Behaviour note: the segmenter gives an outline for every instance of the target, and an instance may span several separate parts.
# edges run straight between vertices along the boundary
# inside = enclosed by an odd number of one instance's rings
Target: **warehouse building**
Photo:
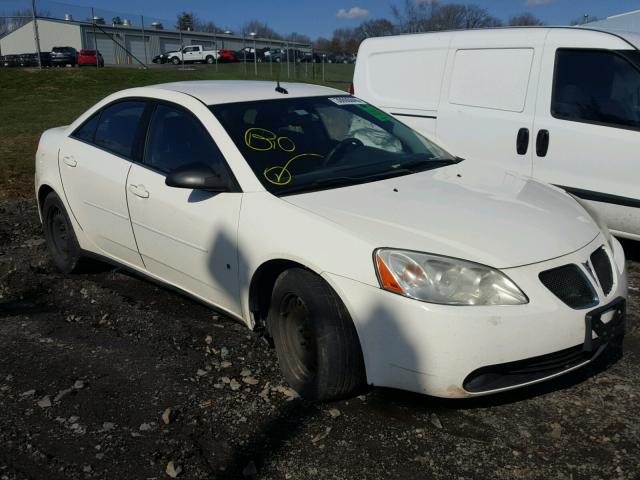
[[[149,26],[134,25],[130,20],[115,19],[107,25],[102,18],[96,17],[95,22],[76,21],[67,16],[66,20],[47,18],[37,18],[38,37],[41,51],[49,51],[54,47],[70,46],[76,49],[95,49],[95,44],[103,56],[105,64],[134,64],[139,62],[149,64],[153,58],[161,53],[180,49],[180,45],[202,45],[208,49],[220,49],[239,50],[246,46],[260,48],[269,47],[273,49],[287,48],[310,51],[310,45],[271,39],[244,37],[230,33],[211,33],[165,29],[162,24],[155,22]],[[0,55],[32,53],[37,51],[33,21],[31,21],[0,38]]]
[[[585,27],[605,30],[610,31],[625,31],[640,34],[640,10],[633,11],[608,17],[604,19],[587,23]]]

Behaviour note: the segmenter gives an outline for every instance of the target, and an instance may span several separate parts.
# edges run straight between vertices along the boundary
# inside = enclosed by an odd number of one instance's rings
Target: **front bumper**
[[[357,329],[364,356],[368,382],[373,385],[397,388],[441,397],[460,398],[487,394],[515,388],[549,379],[580,367],[592,361],[603,350],[598,347],[583,355],[587,325],[585,318],[589,313],[620,298],[625,299],[628,293],[622,246],[614,239],[612,249],[605,247],[613,261],[614,286],[607,296],[600,291],[599,305],[587,310],[572,309],[550,292],[537,277],[540,272],[571,263],[581,265],[606,240],[599,236],[585,247],[569,255],[536,264],[504,270],[531,300],[528,304],[513,306],[450,306],[431,304],[403,297],[366,284],[328,273],[323,274],[346,304]],[[532,360],[555,353],[560,368],[546,370],[547,374],[521,378],[517,382],[487,384],[487,388],[470,388],[468,377],[480,369]],[[563,360],[562,354],[569,354],[568,361]]]

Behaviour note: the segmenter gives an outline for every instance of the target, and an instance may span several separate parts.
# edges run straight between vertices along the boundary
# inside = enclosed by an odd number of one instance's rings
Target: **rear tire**
[[[214,59],[213,56],[207,56],[206,59],[206,63],[208,64],[212,64],[214,63]]]
[[[275,282],[268,319],[269,330],[273,338],[281,370],[289,384],[303,397],[309,400],[327,401],[353,396],[365,386],[366,380],[363,356],[355,327],[342,301],[326,282],[319,276],[301,268],[292,268],[282,273]]]
[[[63,273],[71,273],[78,270],[83,259],[82,253],[73,229],[72,224],[62,202],[56,193],[52,192],[47,195],[44,201],[42,209],[43,225],[44,233],[47,247],[55,267]]]

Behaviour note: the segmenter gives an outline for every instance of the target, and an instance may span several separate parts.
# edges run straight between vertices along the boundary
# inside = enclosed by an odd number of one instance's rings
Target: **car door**
[[[638,185],[640,138],[640,58],[637,50],[603,50],[596,44],[590,45],[552,32],[549,37],[544,60],[544,78],[541,82],[535,124],[536,139],[539,145],[535,157],[533,175],[540,179],[559,186],[590,202],[615,232],[640,238],[640,189]]]
[[[135,154],[136,140],[141,132],[143,115],[147,104],[140,100],[124,100],[107,106],[87,120],[62,143],[59,153],[59,168],[65,195],[72,213],[87,237],[106,255],[112,257],[125,264],[139,267],[143,266],[136,244],[130,220],[126,198],[126,180]]]
[[[197,56],[196,47],[195,47],[189,46],[191,47],[186,47],[183,49],[184,59],[185,62],[192,62],[197,60]]]
[[[213,193],[205,191],[170,187],[165,184],[165,176],[177,168],[194,163],[203,163],[229,172],[226,161],[209,134],[193,114],[182,107],[166,103],[157,103],[150,120],[143,162],[132,167],[127,184],[131,218],[139,250],[150,273],[201,298],[237,315],[241,313],[238,286],[238,265],[237,232],[242,194],[238,192]]]
[[[445,74],[444,86],[439,105],[436,123],[436,137],[451,148],[453,153],[472,162],[485,163],[530,176],[532,167],[531,134],[535,110],[535,97],[540,64],[546,32],[542,29],[532,29],[528,35],[488,35],[484,32],[470,32],[452,38],[451,48]]]

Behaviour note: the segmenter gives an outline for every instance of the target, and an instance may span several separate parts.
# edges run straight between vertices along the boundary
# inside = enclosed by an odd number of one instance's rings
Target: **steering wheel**
[[[362,146],[364,146],[363,142],[356,138],[350,137],[352,138],[347,138],[339,142],[326,156],[323,163],[323,167],[325,167],[340,163],[340,160],[343,156],[346,151]]]

